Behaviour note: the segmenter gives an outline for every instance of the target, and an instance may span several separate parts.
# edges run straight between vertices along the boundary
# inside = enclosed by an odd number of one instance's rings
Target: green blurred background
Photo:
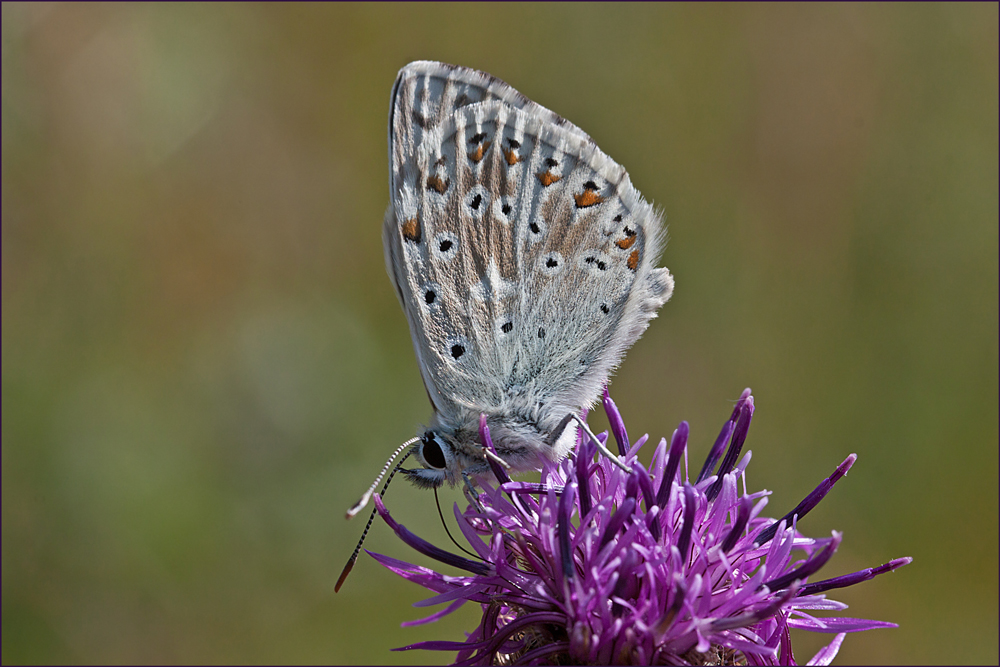
[[[621,367],[611,389],[633,434],[668,435],[682,418],[691,421],[693,466],[699,464],[743,387],[753,387],[758,408],[747,446],[755,452],[747,483],[773,490],[771,515],[786,512],[852,451],[859,463],[800,527],[813,536],[844,530],[844,542],[824,577],[912,555],[912,566],[834,596],[852,605],[849,615],[895,621],[902,627],[849,636],[839,663],[997,663],[998,644],[998,5],[783,5],[24,5],[2,4],[2,601],[3,663],[255,662],[338,663],[445,662],[455,654],[389,653],[390,648],[425,639],[461,639],[476,624],[470,607],[434,625],[401,629],[400,623],[427,614],[409,605],[428,595],[363,556],[340,594],[332,587],[363,526],[342,518],[393,448],[430,417],[405,320],[384,269],[379,225],[387,202],[386,123],[390,88],[398,69],[413,59],[436,59],[487,70],[585,129],[666,214],[671,239],[662,262],[676,275],[676,293]],[[431,495],[399,482],[386,498],[401,522],[438,544],[445,542]],[[423,563],[379,522],[367,543],[373,550]],[[829,636],[798,635],[795,655],[804,662]]]

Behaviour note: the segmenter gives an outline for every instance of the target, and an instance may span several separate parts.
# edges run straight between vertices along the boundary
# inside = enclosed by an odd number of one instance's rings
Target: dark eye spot
[[[544,329],[545,328],[539,328],[537,334],[538,338],[543,339],[545,338],[546,333]]]
[[[533,222],[529,224],[529,228],[532,232],[536,234],[540,233],[540,229],[537,224]]]
[[[599,188],[598,187],[594,181],[590,180],[585,183],[584,184],[583,186],[585,190],[596,190]]]
[[[511,211],[512,210],[510,205],[508,204],[504,204],[501,208],[503,214],[505,215],[509,215]]]
[[[606,264],[602,261],[597,261],[597,265],[599,270],[603,271],[607,269]]]
[[[486,133],[478,133],[472,137],[469,141],[472,144],[478,144],[483,141],[487,137]]]
[[[438,469],[444,469],[446,465],[446,459],[440,447],[434,438],[429,436],[424,439],[421,453],[426,463],[432,467]]]
[[[447,252],[453,245],[452,241],[448,240],[444,240],[440,242],[439,248],[441,252]]]
[[[473,210],[478,210],[479,207],[482,201],[482,195],[476,194],[471,203],[470,206]]]
[[[558,261],[554,258],[549,258],[547,259],[546,264],[547,267],[552,268],[558,266]]]
[[[601,311],[606,314],[610,313],[609,312],[609,308],[606,303],[602,303],[600,306]]]
[[[459,359],[465,352],[465,347],[459,344],[454,344],[451,348],[450,352],[454,359]]]
[[[436,298],[436,293],[432,290],[427,290],[424,296],[426,304],[432,304]]]
[[[511,148],[515,149],[519,148],[521,144],[513,138],[509,138],[511,139],[508,139],[508,144]]]
[[[624,230],[625,235],[630,237],[635,235],[636,232],[627,226],[626,227],[625,225]]]
[[[592,256],[590,256],[585,258],[585,262],[589,264],[591,264],[596,261],[594,257]]]
[[[554,167],[559,165],[558,161],[553,158],[547,158],[545,162],[546,166],[549,167]]]
[[[616,222],[621,222],[622,220],[622,215],[620,214],[618,215],[617,215],[612,219]]]
[[[502,325],[501,329],[504,333],[508,333],[512,330],[513,326],[512,322],[506,322],[506,323]]]

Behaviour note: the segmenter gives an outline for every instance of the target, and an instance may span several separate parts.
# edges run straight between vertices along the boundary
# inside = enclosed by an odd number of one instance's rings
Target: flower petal
[[[802,580],[820,569],[830,559],[837,549],[842,539],[842,534],[834,531],[832,540],[820,551],[809,558],[804,564],[792,571],[762,584],[762,586],[766,586],[772,591],[781,590],[796,580]]]
[[[416,620],[403,622],[400,627],[410,627],[422,625],[434,622],[447,615],[452,613],[462,606],[467,601],[464,599],[458,599],[453,602],[447,607],[424,618]]]
[[[569,483],[560,498],[557,527],[558,539],[560,554],[560,559],[563,576],[568,580],[572,580],[575,570],[573,563],[570,542],[571,516],[573,507],[576,485]]]
[[[873,578],[881,574],[895,570],[912,562],[912,557],[903,557],[874,568],[869,568],[850,574],[805,585],[801,590],[801,596],[811,595],[832,589],[850,586]]]
[[[706,495],[709,501],[714,500],[721,489],[722,479],[733,467],[737,461],[748,432],[754,409],[754,401],[752,395],[747,395],[740,406],[740,415],[736,424],[730,444],[722,463],[717,471],[718,479],[710,488]]]
[[[752,503],[748,498],[744,497],[739,500],[739,507],[737,513],[737,517],[729,533],[723,542],[721,547],[722,553],[729,553],[734,547],[741,536],[747,524],[750,514]]]
[[[829,644],[818,651],[806,664],[810,666],[822,666],[829,665],[836,656],[846,636],[846,633],[838,633]]]
[[[844,476],[853,465],[857,458],[857,454],[850,454],[836,469],[833,474],[827,478],[791,511],[758,536],[756,540],[757,544],[763,544],[772,538],[781,519],[790,523],[793,517],[802,518],[823,499],[832,488],[835,483]]]
[[[492,568],[489,564],[470,560],[451,553],[437,547],[417,536],[393,519],[385,507],[379,494],[374,494],[374,500],[379,513],[382,518],[405,543],[421,553],[447,564],[480,575],[492,574]]]
[[[480,440],[485,448],[496,455],[497,453],[490,437],[485,414],[480,414],[479,430]],[[499,482],[502,484],[510,481],[510,478],[506,471],[493,457],[486,457],[491,469]]]
[[[607,387],[605,385],[602,401],[611,429],[613,435],[617,443],[620,456],[625,457],[629,452],[630,447],[628,438],[624,423],[620,413],[616,405],[609,395]]]
[[[899,624],[874,620],[843,617],[832,617],[820,619],[797,619],[789,620],[789,626],[815,632],[856,632],[879,628],[896,628]]]
[[[681,456],[686,447],[689,434],[689,424],[683,420],[672,435],[668,458],[656,497],[656,502],[661,508],[665,507],[672,487]]]

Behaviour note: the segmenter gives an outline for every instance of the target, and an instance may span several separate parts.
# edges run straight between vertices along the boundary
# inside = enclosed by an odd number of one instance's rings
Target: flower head
[[[448,604],[443,610],[409,625],[434,621],[469,601],[482,605],[481,622],[464,642],[428,641],[401,648],[458,651],[456,664],[794,664],[789,630],[793,627],[836,635],[808,664],[830,664],[847,632],[897,626],[886,622],[840,617],[816,617],[814,611],[842,611],[847,605],[827,599],[824,592],[863,581],[911,562],[903,558],[846,576],[806,583],[833,556],[842,538],[836,531],[828,538],[810,538],[798,532],[796,524],[855,463],[853,453],[797,507],[778,520],[761,516],[770,492],[747,493],[744,475],[751,453],[740,456],[755,406],[749,389],[742,394],[696,479],[679,473],[681,458],[685,459],[689,428],[683,421],[668,442],[660,440],[647,470],[636,457],[648,439],[644,436],[631,447],[621,415],[605,390],[604,404],[625,470],[600,455],[591,439],[580,437],[574,454],[557,464],[545,464],[540,483],[512,482],[500,466],[494,467],[495,481],[479,479],[482,490],[463,513],[455,505],[455,518],[478,559],[460,557],[423,541],[393,520],[379,496],[374,497],[379,514],[407,544],[428,556],[468,572],[465,576],[448,576],[382,555],[370,554],[387,568],[437,593],[417,606]],[[480,429],[483,446],[493,449],[484,418]]]

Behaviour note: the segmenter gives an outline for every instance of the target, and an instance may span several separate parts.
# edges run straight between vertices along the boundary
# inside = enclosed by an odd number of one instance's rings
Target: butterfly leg
[[[505,469],[509,470],[513,467],[498,455],[492,451],[484,447],[483,450],[485,457],[489,458],[503,466]]]
[[[591,441],[597,446],[598,450],[612,462],[626,472],[630,473],[633,471],[621,461],[619,457],[612,453],[593,433],[584,420],[578,415],[572,413],[568,416],[575,420],[588,436]]]
[[[464,481],[463,492],[469,502],[477,507],[477,508],[481,513],[484,509],[479,501],[479,494],[474,488],[473,484],[466,472],[462,471],[462,476]]]

